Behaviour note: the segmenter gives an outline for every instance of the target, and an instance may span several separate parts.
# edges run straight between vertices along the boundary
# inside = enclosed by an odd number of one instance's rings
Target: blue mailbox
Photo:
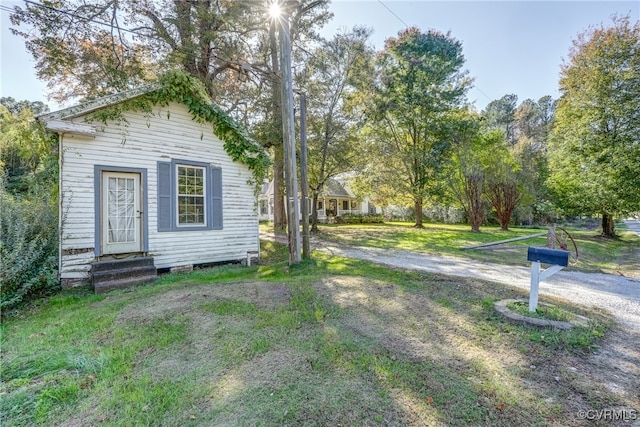
[[[565,267],[568,266],[570,252],[568,251],[552,249],[541,247],[528,247],[528,251],[527,260],[532,262],[536,262],[553,265],[557,265]]]
[[[529,302],[529,312],[535,312],[538,304],[539,282],[547,279],[568,265],[570,251],[559,250],[542,247],[528,247],[527,259],[531,262],[531,280]],[[540,269],[542,263],[552,265],[544,271]]]

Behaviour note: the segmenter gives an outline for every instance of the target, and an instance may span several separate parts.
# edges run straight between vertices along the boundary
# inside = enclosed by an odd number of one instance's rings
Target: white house
[[[175,100],[151,105],[151,111],[137,111],[129,108],[134,100],[146,100],[159,86],[150,86],[140,90],[121,93],[41,116],[40,120],[47,128],[59,134],[60,188],[60,246],[59,275],[63,286],[92,283],[98,292],[154,279],[157,269],[188,270],[195,265],[250,260],[259,255],[258,215],[256,211],[252,172],[247,165],[233,159],[224,147],[225,143],[214,134],[215,125],[202,119],[206,110],[197,117],[184,103]],[[115,111],[119,118],[109,119],[109,114],[95,114],[102,111]],[[255,145],[253,156],[260,156],[261,149]],[[236,133],[235,138],[244,138],[236,128]]]
[[[362,214],[379,213],[380,209],[375,207],[370,201],[368,197],[361,198],[356,195],[349,185],[352,176],[347,174],[343,174],[335,178],[330,178],[324,186],[323,190],[318,199],[316,207],[319,221],[326,221],[329,215],[336,217],[346,214]],[[259,203],[259,218],[263,221],[273,221],[274,190],[273,181],[264,184],[258,197]],[[311,214],[311,198],[307,202],[309,205],[309,211]]]

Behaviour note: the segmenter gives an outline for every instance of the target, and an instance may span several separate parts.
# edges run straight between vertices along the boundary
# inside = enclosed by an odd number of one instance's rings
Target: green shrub
[[[381,214],[365,214],[345,213],[339,217],[340,219],[338,223],[354,224],[367,223],[384,223],[384,216]]]
[[[366,214],[362,216],[362,223],[383,223],[384,221],[384,216],[381,214]]]
[[[341,222],[348,224],[358,224],[362,222],[362,214],[346,213],[342,215],[341,216]]]
[[[56,204],[51,193],[44,189],[28,195],[14,196],[5,191],[4,183],[0,181],[0,308],[3,312],[8,309],[12,309],[32,299],[53,293],[59,286],[57,275],[58,243],[58,225]]]

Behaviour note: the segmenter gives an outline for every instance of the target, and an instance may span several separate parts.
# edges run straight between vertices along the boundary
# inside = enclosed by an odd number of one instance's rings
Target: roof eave
[[[99,98],[57,111],[45,113],[37,116],[38,121],[45,123],[55,120],[64,120],[73,118],[87,114],[97,110],[129,100],[153,91],[159,88],[158,84],[154,83],[114,94]]]

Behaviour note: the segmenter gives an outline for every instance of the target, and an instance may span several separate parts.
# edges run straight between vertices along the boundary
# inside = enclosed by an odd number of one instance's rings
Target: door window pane
[[[135,241],[135,194],[134,179],[130,178],[108,177],[108,203],[107,216],[108,235],[107,237],[108,243],[116,243],[131,242]]]

